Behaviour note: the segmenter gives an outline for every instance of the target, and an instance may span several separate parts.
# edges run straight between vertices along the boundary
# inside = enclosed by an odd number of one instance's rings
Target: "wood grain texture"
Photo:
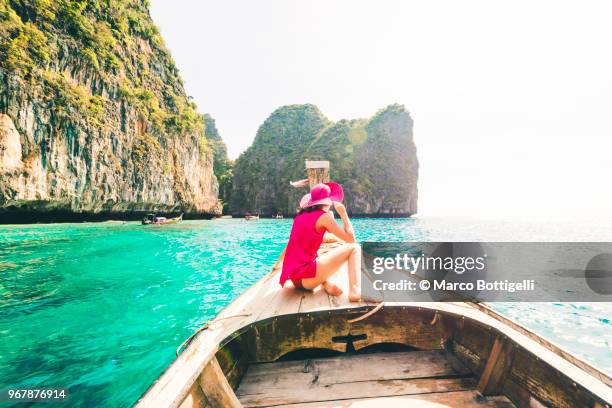
[[[295,361],[255,364],[250,366],[236,393],[242,404],[248,407],[270,406],[320,401],[443,392],[474,389],[476,382],[467,369],[446,352],[439,350],[351,355]]]
[[[464,391],[446,392],[412,395],[406,395],[387,397],[381,397],[354,399],[340,399],[328,401],[275,405],[290,408],[346,408],[350,407],[355,408],[416,408],[514,408],[514,406],[506,397],[483,397],[475,391]]]
[[[501,393],[503,380],[507,377],[511,368],[514,348],[513,344],[504,337],[497,336],[490,353],[482,375],[481,375],[477,389],[484,395],[496,395]]]
[[[330,309],[331,305],[330,297],[321,286],[320,286],[309,292],[305,291],[302,297],[299,308],[299,313],[310,313],[318,311],[326,311]]]
[[[534,334],[520,328],[489,310],[485,311],[466,303],[386,302],[382,309],[363,320],[350,324],[349,320],[362,315],[373,307],[365,303],[349,303],[343,296],[326,300],[323,293],[296,290],[289,286],[281,290],[278,280],[280,271],[276,269],[254,285],[219,314],[207,329],[198,334],[182,353],[138,402],[137,407],[170,407],[200,405],[197,382],[205,367],[216,354],[231,387],[237,385],[248,363],[273,361],[292,351],[307,348],[319,348],[345,352],[347,344],[334,341],[334,337],[356,337],[353,345],[356,351],[382,343],[398,343],[422,350],[448,350],[478,378],[488,369],[489,382],[496,376],[495,366],[487,368],[495,339],[503,335],[515,348],[510,374],[504,377],[500,391],[518,404],[536,404],[539,400],[548,405],[565,406],[595,406],[612,402],[612,389],[609,385],[610,377],[604,373],[579,363],[576,358],[569,359],[567,353]],[[235,339],[240,337],[242,352],[230,349]],[[346,281],[346,271],[340,271],[336,282]],[[391,378],[383,381],[394,381],[399,379]]]
[[[205,367],[199,378],[199,383],[207,400],[213,408],[239,408],[243,405],[241,405],[219,365],[216,358],[213,358]]]
[[[255,393],[271,384],[275,387],[282,387],[291,388],[296,382],[311,383],[316,379],[316,383],[323,386],[343,382],[356,382],[374,380],[410,379],[417,378],[461,376],[467,376],[471,373],[452,356],[441,350],[434,351],[420,351],[380,353],[357,355],[344,355],[335,357],[293,361],[286,361],[270,363],[251,364],[237,391],[246,394]]]

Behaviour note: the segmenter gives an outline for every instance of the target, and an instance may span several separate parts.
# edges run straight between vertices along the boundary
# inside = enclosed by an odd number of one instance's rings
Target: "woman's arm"
[[[355,243],[355,236],[354,231],[349,219],[344,205],[335,202],[334,206],[341,218],[344,228],[341,228],[336,222],[331,214],[323,214],[317,221],[317,228],[322,227],[332,234],[344,241],[350,243]]]
[[[355,233],[345,207],[341,202],[334,202],[334,207],[336,211],[340,216],[343,223],[344,229],[345,232],[352,237],[352,240],[345,240],[345,241],[355,243]]]
[[[325,243],[330,243],[343,242],[338,237],[329,232],[326,232],[324,236],[323,241]]]
[[[326,243],[343,243],[345,242],[327,230],[324,234],[323,242]],[[333,213],[329,212],[330,215],[332,215],[332,218],[335,218]]]

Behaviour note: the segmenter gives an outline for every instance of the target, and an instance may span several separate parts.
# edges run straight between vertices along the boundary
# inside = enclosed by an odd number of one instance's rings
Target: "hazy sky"
[[[612,215],[612,23],[612,2],[605,0],[573,1],[452,1],[262,0],[254,1],[152,0],[152,14],[183,75],[188,93],[193,96],[201,111],[212,114],[233,159],[250,145],[260,124],[280,105],[313,102],[332,120],[372,116],[380,108],[395,102],[404,104],[415,119],[415,137],[420,161],[419,204],[421,215],[484,215],[490,217],[520,217]]]

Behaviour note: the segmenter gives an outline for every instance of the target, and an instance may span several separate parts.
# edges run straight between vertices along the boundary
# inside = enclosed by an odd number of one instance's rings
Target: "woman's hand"
[[[337,212],[342,220],[345,234],[350,237],[350,240],[344,239],[345,241],[350,242],[355,242],[355,233],[348,216],[347,211],[344,205],[340,202],[333,202],[334,207]]]

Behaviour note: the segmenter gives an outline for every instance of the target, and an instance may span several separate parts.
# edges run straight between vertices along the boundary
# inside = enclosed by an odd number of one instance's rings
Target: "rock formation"
[[[10,0],[0,2],[0,220],[88,218],[137,215],[149,211],[184,213],[200,216],[219,215],[218,186],[212,162],[222,155],[223,143],[216,133],[209,141],[205,135],[207,124],[187,96],[175,65],[149,15],[146,0],[72,1],[67,0],[26,2]]]
[[[205,130],[205,134],[213,153],[213,164],[214,172],[219,184],[219,197],[225,213],[231,196],[233,175],[233,162],[228,159],[227,148],[217,130],[215,121],[209,114],[204,114]]]
[[[417,194],[418,162],[412,133],[413,121],[402,105],[391,105],[380,111],[370,119],[344,120],[334,123],[329,120],[312,104],[280,107],[260,127],[253,144],[235,162],[232,196],[230,202],[230,212],[237,215],[247,212],[259,212],[264,215],[280,213],[294,215],[300,197],[307,191],[289,187],[289,181],[305,178],[304,160],[329,160],[331,164],[330,177],[345,187],[347,208],[352,215],[383,216],[409,216],[417,212]]]

